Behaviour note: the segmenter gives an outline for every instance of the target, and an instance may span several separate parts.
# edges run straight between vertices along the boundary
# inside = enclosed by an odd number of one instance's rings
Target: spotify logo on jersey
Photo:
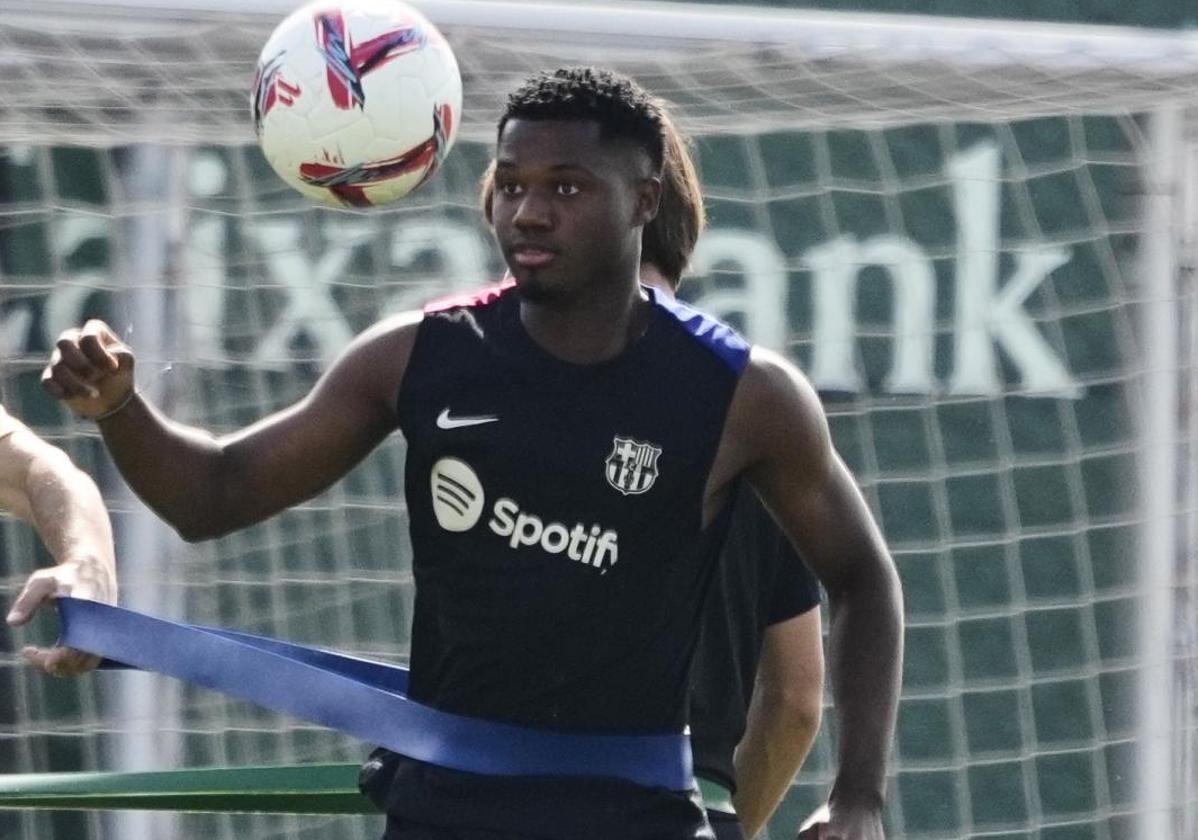
[[[494,501],[491,518],[487,522],[488,530],[502,538],[512,550],[539,549],[547,555],[559,555],[605,574],[618,561],[618,532],[598,525],[581,522],[572,523],[547,520],[522,508],[513,498],[499,497]],[[482,484],[475,470],[468,464],[456,458],[443,457],[433,465],[430,478],[434,514],[439,525],[446,531],[457,533],[467,532],[479,523],[486,500]]]
[[[441,528],[451,532],[463,532],[469,530],[479,521],[484,505],[484,494],[482,486],[474,470],[466,463],[455,458],[442,458],[434,464],[431,473],[431,489],[434,513]]]

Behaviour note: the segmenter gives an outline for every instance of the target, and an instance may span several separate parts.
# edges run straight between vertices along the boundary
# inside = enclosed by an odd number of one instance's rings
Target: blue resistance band
[[[344,732],[418,760],[461,771],[490,775],[619,777],[643,785],[682,791],[694,787],[689,739],[685,734],[622,735],[561,733],[472,718],[430,708],[407,698],[408,672],[405,667],[375,662],[239,632],[168,621],[100,602],[63,597],[57,599],[61,625],[60,643],[107,659],[109,667],[132,667],[171,676]]]

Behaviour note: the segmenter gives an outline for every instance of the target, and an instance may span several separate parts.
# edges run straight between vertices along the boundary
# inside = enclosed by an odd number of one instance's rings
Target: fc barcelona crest
[[[613,449],[606,461],[606,477],[611,486],[625,495],[642,494],[650,489],[658,476],[658,459],[662,452],[661,448],[650,444],[616,436],[613,442]]]

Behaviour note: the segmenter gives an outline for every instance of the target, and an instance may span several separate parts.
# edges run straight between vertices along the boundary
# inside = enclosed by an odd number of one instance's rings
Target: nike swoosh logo
[[[438,428],[447,430],[452,429],[480,425],[499,421],[499,416],[490,415],[482,416],[472,416],[450,417],[450,408],[444,408],[436,419],[436,424]]]

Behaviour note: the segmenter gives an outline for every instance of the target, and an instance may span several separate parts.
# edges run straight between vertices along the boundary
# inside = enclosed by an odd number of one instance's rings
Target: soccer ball
[[[258,139],[266,159],[283,180],[310,199],[337,206],[373,206],[395,201],[421,185],[436,171],[454,142],[460,117],[462,93],[460,73],[452,50],[437,29],[421,14],[398,0],[323,0],[296,10],[277,27],[262,50],[253,84],[251,108]]]

